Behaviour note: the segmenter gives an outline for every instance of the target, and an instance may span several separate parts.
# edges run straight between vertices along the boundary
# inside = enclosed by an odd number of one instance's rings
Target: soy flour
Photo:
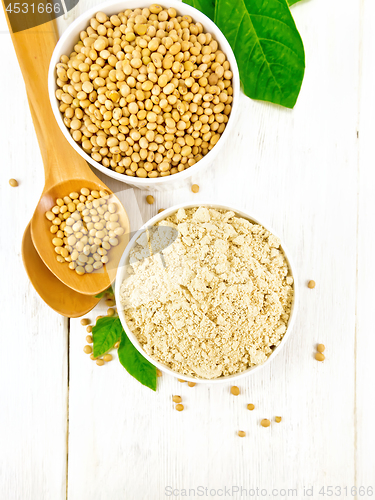
[[[235,374],[265,361],[275,347],[279,345],[286,331],[293,299],[293,281],[279,239],[260,225],[254,224],[230,211],[201,207],[186,210],[182,209],[139,237],[130,255],[129,276],[121,285],[121,302],[129,327],[138,339],[146,353],[168,367],[182,374],[208,379]]]

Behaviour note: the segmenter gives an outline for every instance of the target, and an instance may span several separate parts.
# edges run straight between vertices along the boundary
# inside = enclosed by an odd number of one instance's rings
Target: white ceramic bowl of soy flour
[[[113,1],[112,0],[92,7],[84,12],[74,21],[69,26],[63,33],[55,48],[50,62],[48,80],[49,97],[54,115],[63,134],[70,144],[84,159],[101,172],[120,181],[141,189],[158,191],[170,189],[183,186],[191,176],[198,173],[203,169],[209,166],[214,167],[214,162],[221,150],[227,142],[236,119],[239,107],[240,89],[240,82],[237,64],[232,50],[228,42],[225,37],[216,25],[206,16],[198,10],[186,4],[173,0],[162,2],[162,7],[166,9],[173,8],[177,12],[177,16],[190,16],[195,23],[200,23],[203,27],[204,33],[209,33],[218,44],[218,50],[223,52],[230,66],[230,72],[232,73],[231,84],[233,91],[230,97],[230,114],[223,119],[228,120],[222,133],[214,127],[208,122],[200,128],[196,127],[193,132],[194,120],[198,120],[195,110],[185,110],[184,119],[180,122],[176,123],[176,131],[172,128],[166,126],[167,120],[161,121],[157,127],[162,127],[158,132],[159,136],[154,139],[148,139],[148,147],[144,146],[146,137],[142,135],[142,129],[146,128],[150,122],[147,124],[139,126],[142,121],[145,122],[149,120],[149,113],[144,117],[140,117],[139,113],[132,115],[133,111],[129,111],[128,104],[121,104],[121,99],[113,105],[111,104],[112,94],[107,99],[105,106],[109,105],[108,110],[111,113],[112,106],[121,106],[114,109],[117,120],[114,120],[114,115],[107,119],[105,116],[107,112],[99,102],[99,98],[93,94],[95,91],[101,92],[105,87],[97,87],[103,85],[104,79],[99,82],[97,69],[90,71],[90,64],[95,63],[96,59],[89,58],[84,61],[80,71],[77,60],[74,61],[73,68],[77,68],[74,74],[71,78],[65,74],[64,65],[61,60],[61,56],[68,56],[74,51],[74,47],[78,47],[77,43],[83,44],[80,38],[80,33],[84,33],[91,23],[98,30],[97,24],[100,24],[100,33],[107,31],[105,26],[95,21],[95,17],[97,13],[103,13],[109,17],[119,14],[120,12],[124,13],[128,9],[141,9],[150,7],[151,2],[148,3],[140,0]],[[189,159],[187,163],[183,163],[178,159],[179,151],[175,153],[174,159],[167,156],[167,151],[172,151],[169,142],[177,141],[175,136],[178,136],[180,131],[179,127],[184,125],[182,122],[187,118],[186,112],[191,114],[193,120],[186,130],[190,135],[186,143],[188,147],[190,142],[192,150],[189,154]],[[129,77],[124,81],[125,76],[121,70],[118,76],[116,68],[115,77],[111,74],[113,90],[118,84],[117,94],[121,93],[124,89],[123,100],[129,88],[125,85],[122,90],[119,85],[127,83],[131,86],[136,85],[134,77],[130,76],[134,81],[128,83]],[[212,129],[212,137],[204,141],[210,146],[202,151],[203,156],[200,160],[201,153],[198,151],[194,153],[194,148],[199,149],[201,145],[196,142],[198,140],[198,131],[202,129],[203,134],[203,126],[210,126]],[[90,144],[93,135],[95,140],[97,132],[102,133],[105,129],[108,133],[107,138],[110,138],[112,146],[108,143],[102,145],[97,142],[96,145]],[[127,139],[131,139],[130,147],[133,148],[134,142],[129,133],[136,133],[140,131],[142,143],[137,142],[137,137],[135,140],[136,149],[132,153],[129,148],[125,150],[125,143]],[[163,113],[160,112],[158,106],[162,101],[172,97],[170,95],[164,96],[160,92],[161,100],[153,102],[153,106],[152,111],[158,115],[157,119],[162,118]],[[130,47],[116,45],[118,52],[116,52],[116,57],[123,58],[117,62],[121,64],[123,60],[128,54],[125,55],[126,49]],[[116,115],[121,108],[123,115],[121,119],[126,121],[127,117],[137,116],[137,123],[130,122],[129,124],[119,122],[120,118]],[[176,93],[177,103],[168,103],[172,106],[179,106],[180,112],[182,108],[180,103],[185,99],[183,93]],[[122,25],[117,28],[121,31],[121,38],[117,39],[121,41],[130,28]],[[86,89],[90,88],[90,95],[82,91],[74,91],[73,85],[80,85]],[[159,85],[159,79],[155,84],[151,92],[147,90],[144,91],[150,93],[155,91],[156,94],[151,96],[156,99],[160,89],[156,89]],[[92,57],[102,56],[105,58],[109,56],[109,50],[103,50],[96,55],[94,49],[94,54]],[[185,72],[175,74],[177,80],[180,78],[179,82],[186,82]],[[142,156],[142,148],[146,148],[143,151],[149,150],[155,152],[155,157],[151,156]],[[72,98],[74,98],[73,104],[80,109],[79,115],[74,116],[75,110],[71,111],[71,104]],[[226,110],[222,112],[214,111],[215,117],[219,116],[218,120],[222,120]],[[59,81],[58,85],[57,65],[60,65],[60,70],[63,74]],[[196,81],[195,85],[202,80],[196,72]],[[167,130],[165,135],[169,134],[171,138],[165,139],[163,129]],[[149,72],[147,82],[151,82],[152,77]],[[182,160],[185,161],[188,156],[184,152]],[[195,93],[191,100],[185,102],[194,103]],[[162,159],[156,157],[157,152],[164,157]],[[142,164],[142,168],[138,172],[136,166]],[[65,64],[67,73],[72,68]],[[102,64],[110,62],[114,64],[110,58],[108,61],[104,60]],[[200,64],[199,61],[194,64],[197,70]],[[193,145],[191,137],[197,136]],[[189,167],[188,164],[192,161],[197,161]],[[208,76],[211,70],[209,67],[206,71]],[[219,131],[221,133],[220,137],[217,141],[217,135]],[[180,91],[180,83],[175,92]],[[161,145],[166,150],[159,151]],[[151,108],[147,107],[139,109],[150,110]],[[130,176],[130,171],[133,167],[135,169]],[[123,40],[122,44],[137,42],[127,42]],[[172,52],[166,52],[173,58]],[[109,153],[102,152],[109,148]],[[153,164],[153,171],[148,171]],[[170,162],[170,170],[168,171],[168,162]],[[211,132],[204,130],[205,135]],[[82,149],[85,141],[86,149]],[[153,179],[151,175],[159,175]],[[93,36],[99,36],[96,31]],[[84,80],[86,84],[86,88],[82,83]],[[211,103],[202,101],[205,105]],[[113,160],[115,162],[112,166],[110,163]],[[83,40],[84,45],[89,42]],[[65,90],[60,85],[65,85]],[[65,109],[69,106],[68,113]],[[141,88],[135,87],[141,92]],[[160,137],[164,138],[160,143]],[[112,60],[115,55],[111,54]],[[108,86],[111,82],[104,84]],[[162,87],[161,91],[167,88]],[[87,116],[88,110],[91,113]],[[190,46],[194,46],[193,41]],[[156,73],[152,73],[157,78]],[[137,82],[141,86],[141,81]],[[217,100],[220,95],[216,95]],[[89,136],[85,133],[89,131]],[[140,144],[140,149],[138,149],[138,144]],[[129,159],[131,155],[132,163]],[[129,175],[125,174],[129,170]],[[170,171],[173,175],[168,175]],[[140,70],[147,67],[143,66]],[[179,170],[175,173],[173,170]],[[111,46],[107,47],[112,50]],[[189,133],[190,128],[193,130]],[[87,33],[83,36],[87,37]],[[78,56],[82,56],[81,52]],[[69,64],[73,64],[70,60]],[[68,95],[70,91],[72,95]],[[110,132],[113,128],[114,132]],[[138,150],[140,159],[138,157]],[[113,27],[117,29],[115,25]]]
[[[180,379],[188,381],[213,384],[240,379],[270,363],[284,346],[292,330],[297,312],[298,294],[297,274],[289,252],[273,230],[251,215],[239,209],[212,203],[190,203],[172,207],[155,216],[142,226],[129,243],[121,259],[116,278],[115,293],[119,317],[128,337],[138,351],[159,369]]]

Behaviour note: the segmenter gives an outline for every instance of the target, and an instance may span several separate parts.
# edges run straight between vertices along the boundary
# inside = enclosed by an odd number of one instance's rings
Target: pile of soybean
[[[50,232],[54,235],[52,241],[55,248],[57,261],[63,263],[67,262],[70,269],[74,270],[79,276],[101,269],[109,260],[109,250],[120,243],[118,238],[124,233],[124,228],[121,227],[118,213],[118,208],[115,203],[111,203],[111,195],[105,191],[99,191],[82,188],[79,193],[73,192],[62,198],[56,199],[56,204],[51,210],[46,212],[46,217],[51,223]]]
[[[110,17],[100,11],[91,19],[88,27],[80,33],[80,37],[70,55],[62,55],[56,67],[57,97],[64,122],[72,137],[92,159],[119,173],[144,178],[153,178],[175,174],[195,164],[215,146],[226,126],[232,108],[233,94],[232,80],[233,76],[229,62],[210,33],[205,33],[201,23],[195,23],[190,16],[180,16],[174,8],[165,9],[155,3],[148,8],[128,9]]]

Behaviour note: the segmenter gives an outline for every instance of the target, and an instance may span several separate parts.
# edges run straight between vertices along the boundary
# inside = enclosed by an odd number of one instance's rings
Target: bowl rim
[[[133,5],[139,3],[138,8],[144,8],[144,2],[139,0],[126,0],[122,2],[113,0],[92,7],[84,12],[72,22],[62,34],[56,45],[50,60],[48,72],[48,94],[53,113],[61,131],[72,147],[90,164],[106,175],[115,179],[141,188],[152,185],[157,186],[175,182],[194,175],[200,169],[212,163],[226,142],[233,128],[239,108],[240,90],[240,80],[238,66],[232,48],[224,35],[214,22],[203,13],[189,5],[175,0],[162,1],[161,5],[167,5],[174,8],[179,12],[190,15],[203,25],[205,30],[213,33],[221,49],[225,54],[231,65],[233,88],[233,96],[232,107],[226,127],[216,145],[197,163],[181,172],[170,176],[154,178],[145,178],[133,177],[118,173],[93,160],[73,139],[63,121],[55,93],[57,89],[55,73],[55,67],[63,53],[62,47],[66,42],[77,31],[77,27],[85,20],[85,23],[99,11],[107,12],[112,9],[116,10],[116,5],[121,6],[121,10],[138,7]],[[203,23],[199,18],[203,18]]]
[[[288,249],[282,240],[269,224],[263,224],[258,217],[252,216],[241,208],[226,205],[208,201],[191,203],[182,203],[171,207],[156,215],[146,222],[141,227],[133,236],[129,242],[121,258],[117,271],[115,283],[115,298],[119,317],[122,325],[129,339],[137,350],[152,364],[162,371],[176,378],[197,383],[214,384],[229,382],[241,379],[259,370],[271,362],[283,348],[293,329],[295,322],[298,308],[299,296],[299,289],[297,273],[295,265]],[[153,226],[176,212],[181,208],[187,209],[202,207],[232,211],[237,215],[250,221],[259,224],[280,239],[280,245],[283,251],[289,267],[293,281],[294,296],[290,315],[286,331],[280,343],[274,350],[264,363],[248,369],[239,373],[214,379],[205,379],[189,376],[175,371],[167,367],[147,354],[135,336],[131,331],[126,322],[124,313],[120,304],[120,289],[125,271],[125,267],[128,263],[129,254],[139,236],[143,233],[145,229]]]

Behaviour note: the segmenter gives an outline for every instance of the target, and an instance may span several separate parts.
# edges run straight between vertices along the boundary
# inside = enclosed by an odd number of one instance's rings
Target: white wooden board
[[[372,227],[374,212],[373,136],[375,129],[374,67],[375,37],[373,26],[375,8],[371,0],[350,2],[311,0],[293,6],[293,14],[305,44],[307,71],[297,106],[291,111],[242,97],[240,116],[228,146],[213,168],[191,181],[200,184],[200,194],[192,194],[189,181],[183,188],[155,194],[155,205],[147,205],[141,190],[127,193],[138,201],[130,216],[132,228],[136,228],[159,210],[184,201],[212,200],[243,208],[271,225],[283,238],[296,261],[301,289],[300,307],[294,332],[281,354],[269,366],[240,382],[241,396],[235,397],[229,394],[230,385],[191,388],[168,376],[160,377],[157,394],[133,380],[116,360],[100,368],[83,353],[86,331],[77,320],[71,320],[69,337],[66,322],[47,309],[28,283],[19,258],[22,232],[42,187],[41,164],[20,75],[8,35],[1,34],[10,78],[0,83],[4,95],[18,95],[16,102],[4,98],[2,127],[3,149],[1,193],[3,212],[9,206],[5,225],[8,242],[0,248],[7,262],[2,313],[6,320],[1,336],[6,346],[0,366],[3,409],[0,413],[0,484],[5,499],[131,500],[168,498],[167,485],[179,490],[202,487],[220,494],[220,488],[245,487],[250,498],[271,498],[275,488],[282,498],[304,498],[304,488],[314,488],[310,499],[324,498],[319,492],[323,486],[341,487],[333,491],[336,498],[363,498],[359,493],[352,496],[352,486],[375,487],[374,432],[374,328],[372,323],[374,270],[373,257],[375,238]],[[65,25],[96,2],[83,0],[63,21]],[[327,360],[322,364],[313,360],[316,343],[325,343]],[[185,412],[175,412],[171,400],[173,393],[183,396]],[[266,430],[258,424],[265,417],[273,420],[277,414],[284,419]],[[22,180],[17,191],[7,186],[9,176]],[[92,320],[106,308],[102,304],[90,316]],[[67,417],[68,361],[69,365],[69,423]],[[305,286],[311,278],[318,284],[313,291]],[[252,494],[256,488],[267,490],[269,496]],[[241,498],[240,493],[224,494],[223,498]],[[244,429],[248,435],[241,440],[235,433]],[[246,410],[246,403],[255,403],[255,411]],[[106,179],[111,188],[122,188]],[[181,493],[170,498],[184,498]]]
[[[357,179],[358,207],[357,234],[357,287],[356,310],[355,349],[355,371],[356,393],[354,412],[356,423],[355,443],[356,447],[355,463],[356,467],[356,476],[358,484],[365,484],[370,480],[375,481],[375,461],[373,457],[375,445],[375,433],[371,428],[372,417],[375,413],[375,399],[373,393],[373,384],[375,372],[374,364],[372,355],[375,350],[373,289],[374,277],[374,254],[375,248],[373,232],[375,209],[375,174],[373,156],[373,139],[375,127],[374,110],[375,104],[373,66],[372,61],[375,48],[375,34],[371,20],[375,17],[375,6],[373,2],[367,1],[362,6],[363,23],[362,42],[362,51],[359,68],[360,86],[358,99],[359,103],[359,155]]]
[[[1,259],[3,263],[1,282],[2,295],[1,302],[1,331],[2,361],[0,365],[0,497],[5,500],[60,500],[66,496],[68,351],[67,338],[68,321],[55,313],[39,298],[29,281],[22,264],[21,245],[23,231],[30,219],[43,187],[44,171],[30,114],[23,82],[9,34],[5,33],[5,19],[1,7],[0,20],[1,58],[8,72],[1,82],[3,120],[1,126],[1,172],[0,193],[2,217],[1,230]],[[19,187],[15,189],[9,186],[8,181],[11,177],[19,179]]]

